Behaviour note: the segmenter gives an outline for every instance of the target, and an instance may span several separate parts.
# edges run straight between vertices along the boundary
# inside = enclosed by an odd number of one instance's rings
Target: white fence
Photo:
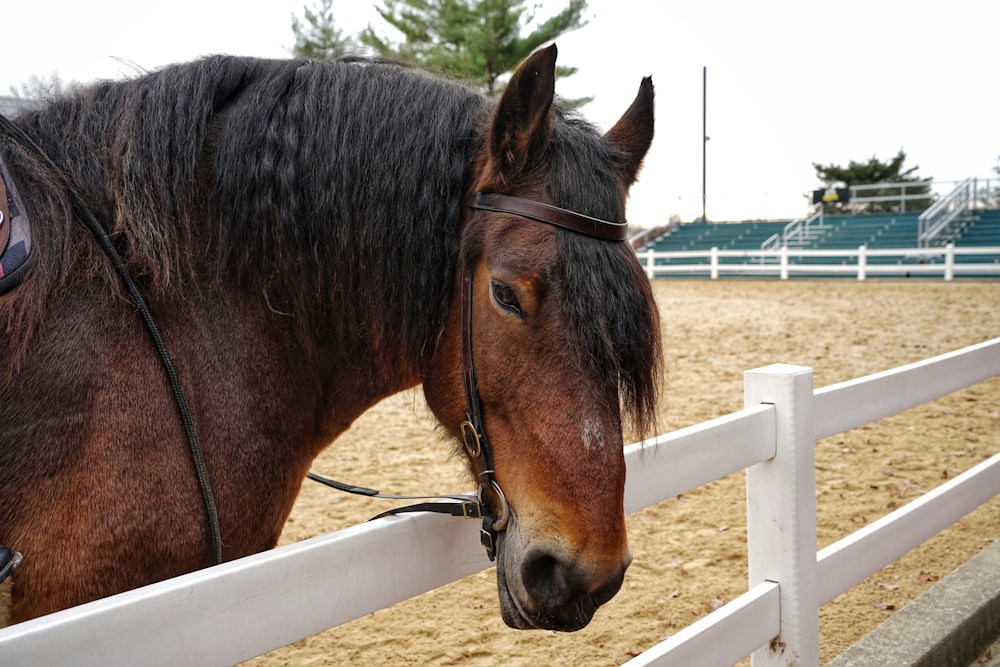
[[[746,372],[744,410],[627,447],[626,509],[633,512],[739,470],[747,468],[749,592],[629,661],[626,665],[730,664],[752,653],[754,665],[818,665],[818,607],[888,564],[1000,492],[1000,454],[993,457],[903,507],[816,553],[814,441],[902,411],[1000,374],[1000,338],[939,357],[813,391],[811,369],[781,364]],[[0,630],[0,662],[12,665],[232,665],[482,570],[489,565],[479,545],[477,524],[440,515],[416,514],[378,520],[214,567]]]
[[[644,251],[637,254],[648,278],[674,276],[704,276],[716,279],[723,275],[789,278],[794,275],[807,276],[853,276],[862,281],[871,276],[938,276],[950,281],[956,277],[971,275],[1000,277],[1000,264],[995,261],[1000,252],[1000,247],[956,248],[953,243],[941,248],[868,249],[865,245],[855,249],[790,249],[786,246],[770,250],[720,250],[714,247],[709,250],[687,251]],[[869,263],[870,258],[895,258],[893,263]],[[955,257],[979,257],[986,261],[957,262]],[[681,260],[677,263],[657,263],[657,260]],[[811,260],[830,259],[826,264]],[[726,262],[727,258],[739,261]]]

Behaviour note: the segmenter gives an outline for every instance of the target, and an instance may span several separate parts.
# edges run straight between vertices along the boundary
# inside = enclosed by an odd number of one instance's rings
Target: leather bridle
[[[478,494],[483,523],[480,532],[481,542],[491,561],[495,559],[497,533],[505,529],[509,515],[509,508],[504,495],[495,477],[492,448],[485,432],[482,415],[482,407],[477,385],[473,358],[472,323],[473,303],[472,272],[469,266],[463,269],[462,286],[461,324],[462,346],[462,374],[466,405],[465,419],[461,425],[462,439],[467,453],[477,464],[480,478]],[[497,498],[499,507],[485,502],[484,495],[491,490]]]
[[[510,515],[510,509],[495,475],[492,447],[485,432],[481,402],[476,378],[473,354],[473,271],[463,260],[461,294],[462,375],[466,404],[465,418],[460,427],[465,449],[478,468],[479,486],[476,495],[420,496],[401,496],[381,493],[374,489],[346,484],[309,472],[309,478],[342,491],[373,497],[392,499],[443,499],[449,502],[426,502],[390,509],[372,519],[412,512],[433,512],[468,518],[482,518],[481,541],[491,562],[496,558],[497,534],[506,530]],[[473,192],[466,201],[470,210],[509,214],[559,227],[607,241],[624,241],[627,237],[627,224],[605,221],[551,205],[504,194]],[[465,228],[476,222],[477,213],[469,213]],[[496,497],[495,503],[486,500],[489,493]]]
[[[493,460],[493,452],[484,428],[482,409],[474,367],[472,318],[473,304],[473,276],[472,267],[464,265],[462,279],[461,330],[462,342],[462,373],[466,404],[465,420],[461,425],[462,437],[466,451],[477,463],[480,478],[478,495],[483,522],[481,529],[481,541],[491,561],[495,559],[497,534],[507,528],[510,511],[505,497],[496,479]],[[473,192],[468,201],[468,207],[474,211],[505,213],[552,225],[604,240],[623,241],[627,238],[627,224],[606,221],[547,204],[504,194]],[[485,496],[492,492],[496,497],[496,503],[485,502]],[[478,217],[473,212],[467,224],[472,225]]]

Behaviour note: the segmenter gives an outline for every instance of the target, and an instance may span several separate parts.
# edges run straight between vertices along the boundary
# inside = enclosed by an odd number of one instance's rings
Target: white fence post
[[[944,279],[947,281],[952,281],[954,277],[955,255],[955,247],[953,242],[949,242],[945,248],[945,272]]]
[[[713,246],[710,251],[710,276],[713,281],[719,278],[719,251],[718,247]]]
[[[858,281],[866,281],[867,254],[866,251],[867,247],[864,245],[860,245],[858,251],[858,275],[857,277]]]
[[[780,279],[785,280],[789,279],[789,254],[787,245],[782,245],[780,249]]]
[[[651,248],[645,252],[645,271],[648,279],[653,279],[655,276],[655,251]]]
[[[757,667],[773,667],[782,666],[811,667],[819,665],[819,631],[816,583],[816,520],[813,403],[813,371],[806,367],[778,364],[748,371],[744,375],[744,407],[767,403],[775,405],[776,457],[747,468],[747,496],[749,583],[751,588],[765,581],[778,583],[780,588],[780,636],[752,654],[752,666]]]

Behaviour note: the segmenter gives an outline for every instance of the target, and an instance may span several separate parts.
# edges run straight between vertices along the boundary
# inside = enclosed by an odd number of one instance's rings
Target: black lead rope
[[[432,500],[436,502],[424,502],[391,509],[372,517],[372,521],[380,518],[413,512],[430,512],[446,514],[458,517],[480,519],[482,515],[481,501],[476,495],[468,494],[442,495],[424,495],[416,496],[385,494],[374,489],[347,484],[325,477],[309,471],[306,476],[312,480],[341,491],[367,497],[396,500]]]
[[[205,506],[214,564],[222,563],[221,549],[222,544],[218,513],[209,472],[207,468],[187,399],[166,345],[150,311],[139,289],[107,234],[66,174],[31,137],[0,113],[0,127],[36,152],[53,172],[58,175],[78,214],[110,260],[134,302],[149,333],[165,371],[178,409],[189,447]]]

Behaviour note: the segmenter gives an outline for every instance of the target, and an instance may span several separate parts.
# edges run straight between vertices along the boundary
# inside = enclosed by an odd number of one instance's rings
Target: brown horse
[[[214,57],[163,69],[131,81],[100,83],[14,119],[20,133],[0,132],[0,149],[31,220],[34,262],[22,283],[0,299],[0,540],[25,556],[12,578],[12,621],[20,621],[213,564],[211,526],[170,383],[135,304],[82,218],[80,201],[120,255],[156,321],[188,402],[217,507],[223,561],[273,548],[312,460],[365,410],[384,397],[422,382],[429,407],[460,444],[474,399],[494,460],[465,449],[473,477],[489,480],[483,500],[494,516],[501,613],[512,628],[580,629],[618,589],[630,560],[624,525],[622,429],[628,419],[642,432],[652,425],[660,361],[658,317],[647,280],[628,244],[566,229],[500,207],[468,206],[473,191],[512,196],[532,207],[611,230],[624,220],[625,199],[653,135],[653,91],[648,78],[623,118],[603,136],[554,99],[555,46],[536,52],[516,71],[500,101],[399,66],[356,62],[318,63]],[[474,359],[473,400],[463,391],[463,355]]]

